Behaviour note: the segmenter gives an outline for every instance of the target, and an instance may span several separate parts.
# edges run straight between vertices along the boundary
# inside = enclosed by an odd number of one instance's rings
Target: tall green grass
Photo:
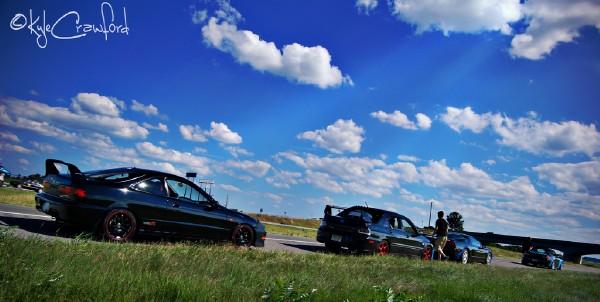
[[[6,204],[23,205],[21,206],[35,207],[35,191],[24,190],[8,187],[0,187],[0,203]]]
[[[549,270],[509,269],[479,265],[461,265],[450,263],[426,262],[401,257],[343,256],[324,254],[295,254],[280,252],[268,252],[261,249],[241,249],[225,245],[199,245],[187,243],[153,244],[114,244],[77,239],[70,242],[49,241],[17,238],[0,230],[0,301],[172,301],[176,300],[211,301],[472,301],[597,301],[600,296],[600,275]]]

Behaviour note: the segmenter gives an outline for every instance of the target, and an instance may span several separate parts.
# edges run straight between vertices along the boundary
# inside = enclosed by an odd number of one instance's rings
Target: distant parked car
[[[448,240],[443,250],[450,260],[457,261],[465,264],[471,262],[477,262],[485,264],[491,264],[493,256],[491,249],[484,246],[474,237],[463,233],[452,232],[448,234]]]
[[[41,192],[44,186],[37,181],[32,180],[28,180],[21,183],[21,188],[32,190],[37,192]]]
[[[376,254],[381,255],[394,254],[414,256],[427,260],[431,259],[432,251],[432,244],[426,237],[419,232],[410,219],[397,213],[374,208],[359,206],[344,208],[327,205],[317,233],[317,241],[324,243],[328,251],[338,253],[345,249],[351,252]],[[332,215],[332,207],[342,210],[338,215]]]
[[[264,246],[266,235],[265,226],[257,220],[249,216],[222,206],[211,196],[191,181],[178,176],[157,171],[135,168],[121,168],[86,172],[82,172],[74,165],[49,158],[46,162],[46,174],[44,178],[43,192],[37,194],[35,198],[37,209],[67,223],[89,228],[101,234],[110,241],[128,241],[138,234],[195,239],[227,240],[242,246]],[[65,173],[60,173],[57,166],[66,166]]]
[[[554,270],[561,270],[564,262],[564,253],[558,250],[549,248],[533,248],[527,252],[523,254],[523,257],[521,263],[525,265],[531,266],[535,266],[548,268]]]

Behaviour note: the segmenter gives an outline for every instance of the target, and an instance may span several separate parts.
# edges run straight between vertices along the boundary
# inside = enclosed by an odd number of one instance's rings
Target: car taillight
[[[86,195],[86,191],[80,188],[77,188],[76,190],[75,188],[74,195],[77,197],[81,199],[85,198],[87,194]]]
[[[78,198],[76,199],[81,199],[86,198],[87,194],[85,190],[81,188],[75,188],[68,186],[64,185],[60,185],[62,186],[59,186],[59,190],[60,194],[66,197],[73,199]]]

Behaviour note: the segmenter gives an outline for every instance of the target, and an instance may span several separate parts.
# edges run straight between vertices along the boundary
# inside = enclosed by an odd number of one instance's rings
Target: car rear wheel
[[[237,246],[242,246],[246,247],[251,246],[254,241],[253,238],[253,231],[251,227],[247,225],[243,224],[241,224],[236,227],[233,233],[232,238],[232,242]]]
[[[384,256],[389,254],[389,244],[386,240],[382,240],[379,244],[377,248],[377,254],[380,256]]]
[[[134,236],[136,232],[137,228],[137,222],[135,216],[129,211],[125,209],[114,209],[109,212],[106,216],[103,223],[103,231],[104,235],[109,241],[120,242],[125,242],[131,240]]]
[[[433,255],[433,250],[432,246],[427,246],[423,249],[422,256],[422,260],[427,261],[431,260]]]
[[[460,260],[461,258],[461,263],[463,264],[467,264],[469,260],[469,254],[467,250],[464,250],[462,254]]]

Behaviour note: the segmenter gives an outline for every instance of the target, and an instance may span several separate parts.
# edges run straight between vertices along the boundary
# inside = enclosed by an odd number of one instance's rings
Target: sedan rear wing
[[[325,216],[331,216],[332,214],[332,209],[334,209],[343,210],[347,208],[345,207],[344,207],[333,205],[326,205],[324,212]]]
[[[70,163],[67,163],[63,161],[55,159],[46,159],[45,164],[46,172],[45,176],[52,175],[58,175],[61,173],[56,165],[57,164],[65,165],[67,168],[71,176],[81,176],[83,175],[79,168],[74,165]]]

